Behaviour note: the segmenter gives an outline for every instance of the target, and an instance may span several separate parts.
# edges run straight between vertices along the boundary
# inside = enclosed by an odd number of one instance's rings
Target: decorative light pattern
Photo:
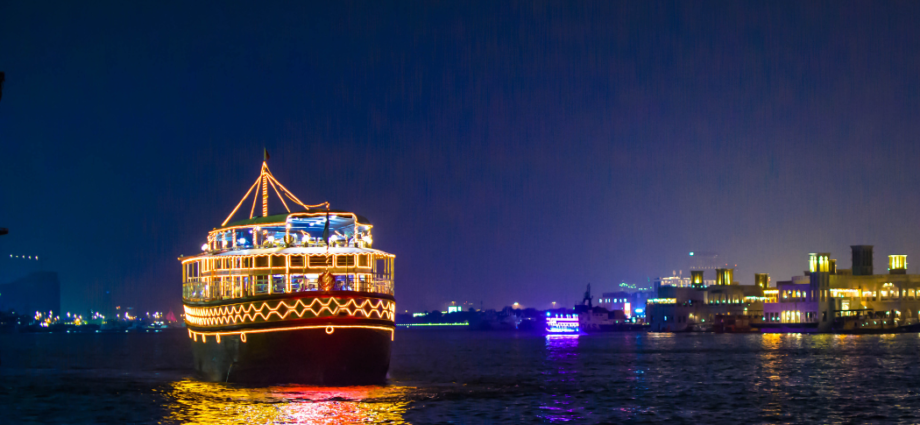
[[[314,208],[322,206],[329,208],[328,202],[314,205],[307,205],[302,202],[277,180],[274,178],[265,161],[263,161],[259,176],[255,182],[246,193],[241,200],[222,224],[223,227],[235,214],[251,192],[257,187],[261,186],[262,198],[262,213],[263,217],[268,217],[268,186],[271,185],[287,211],[291,212],[285,201],[282,193],[294,202],[308,210]],[[259,191],[257,190],[253,199],[253,204],[249,218],[252,219],[255,211],[255,207],[258,202],[258,195]],[[281,191],[277,190],[280,186]]]
[[[394,339],[395,327],[364,325],[308,325],[304,326],[282,327],[277,328],[246,330],[238,331],[217,331],[213,332],[188,330],[190,338],[197,342],[200,335],[203,343],[207,343],[207,336],[213,336],[216,342],[220,344],[221,336],[229,336],[238,335],[243,343],[247,342],[246,334],[253,334],[277,332],[311,329],[325,329],[327,334],[332,334],[336,328],[349,329],[371,329],[389,331],[391,335],[391,341]]]
[[[548,316],[546,320],[546,331],[549,333],[578,333],[580,330],[578,317],[573,314],[563,314],[555,315],[547,313]]]
[[[189,324],[200,326],[212,326],[233,325],[308,318],[331,317],[339,317],[343,313],[350,317],[374,318],[393,321],[395,316],[395,303],[389,300],[366,298],[362,300],[353,298],[343,299],[329,297],[324,300],[320,298],[311,298],[292,300],[279,300],[272,306],[273,301],[252,302],[231,305],[208,307],[197,307],[184,305],[186,320]]]

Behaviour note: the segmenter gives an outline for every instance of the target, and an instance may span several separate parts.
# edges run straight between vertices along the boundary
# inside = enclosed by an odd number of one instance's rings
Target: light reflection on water
[[[403,397],[412,388],[402,387],[322,387],[290,386],[259,388],[242,388],[222,384],[183,380],[172,384],[172,390],[165,395],[169,401],[164,407],[167,411],[166,419],[171,422],[213,424],[304,424],[405,423],[403,416],[408,402]]]
[[[16,406],[0,414],[0,423],[139,424],[206,423],[323,423],[637,423],[920,423],[920,335],[708,334],[612,333],[557,337],[519,333],[443,330],[397,333],[387,387],[334,388],[287,386],[260,388],[190,381],[190,354],[187,334],[62,335],[0,334],[0,406]]]
[[[546,335],[546,367],[544,372],[547,388],[554,389],[541,401],[539,417],[550,422],[565,422],[580,419],[580,409],[572,405],[571,395],[559,390],[555,384],[577,380],[576,358],[578,353],[578,335]]]

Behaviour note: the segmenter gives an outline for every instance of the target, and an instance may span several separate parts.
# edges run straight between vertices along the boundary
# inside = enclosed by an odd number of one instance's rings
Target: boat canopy
[[[221,226],[209,232],[207,242],[201,250],[214,254],[225,250],[270,249],[296,247],[308,248],[323,247],[350,247],[371,248],[372,239],[371,232],[372,225],[367,219],[354,213],[340,210],[330,210],[328,202],[314,205],[304,204],[273,176],[264,161],[259,176]],[[268,215],[268,196],[273,190],[288,213]],[[252,207],[248,209],[250,213],[247,219],[230,222],[253,191],[257,194],[252,199]],[[262,216],[256,216],[257,207],[261,192]],[[285,202],[285,197],[292,203]]]

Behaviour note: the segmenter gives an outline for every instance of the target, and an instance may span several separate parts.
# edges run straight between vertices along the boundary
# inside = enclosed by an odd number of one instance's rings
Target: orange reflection
[[[406,422],[403,418],[408,402],[406,395],[412,389],[405,387],[325,387],[285,386],[261,388],[245,388],[224,384],[184,380],[172,384],[172,389],[166,396],[171,400],[166,406],[168,420],[185,423],[218,424],[280,423],[291,424],[342,424],[359,422],[372,423],[384,422],[397,424]]]

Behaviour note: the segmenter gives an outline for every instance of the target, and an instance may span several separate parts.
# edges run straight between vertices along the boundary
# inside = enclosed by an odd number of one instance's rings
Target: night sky
[[[372,2],[319,7],[313,2],[169,2],[23,2],[0,3],[0,71],[7,72],[0,108],[0,224],[11,232],[0,238],[0,282],[12,281],[38,265],[8,255],[40,255],[42,269],[60,272],[64,309],[104,308],[101,292],[111,290],[113,303],[144,309],[180,309],[180,256],[198,253],[208,230],[219,225],[256,178],[265,146],[273,174],[307,204],[329,201],[333,208],[355,211],[374,223],[375,247],[396,254],[396,293],[399,310],[441,309],[446,301],[470,301],[497,308],[514,303],[543,308],[551,301],[575,303],[589,281],[596,293],[688,268],[690,251],[713,251],[736,268],[736,280],[752,285],[754,272],[769,272],[774,281],[802,274],[810,251],[831,252],[841,268],[850,268],[850,244],[875,244],[875,272],[884,272],[888,254],[907,254],[911,274],[920,272],[920,2],[598,2],[562,2],[513,5],[509,2]]]

